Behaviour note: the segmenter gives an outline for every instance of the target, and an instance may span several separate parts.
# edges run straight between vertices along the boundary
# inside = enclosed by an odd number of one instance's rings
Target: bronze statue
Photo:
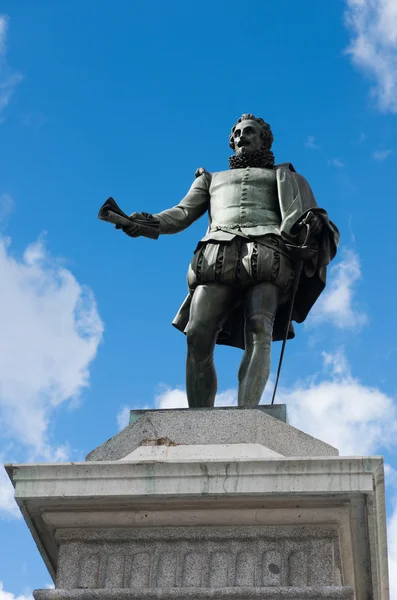
[[[275,165],[272,151],[273,135],[269,125],[252,114],[244,114],[232,129],[228,143],[235,153],[229,160],[230,170],[211,173],[202,168],[196,171],[196,178],[188,193],[178,205],[157,214],[134,213],[128,218],[111,198],[102,208],[99,217],[114,223],[131,237],[146,236],[156,238],[160,234],[173,234],[182,231],[207,212],[209,223],[207,233],[198,244],[188,270],[189,293],[172,324],[186,334],[188,346],[186,376],[187,397],[190,407],[213,407],[217,388],[217,380],[213,357],[216,342],[242,348],[244,353],[239,371],[238,406],[255,405],[259,403],[270,373],[271,341],[294,337],[293,325],[289,317],[291,308],[292,319],[301,323],[325,287],[327,266],[335,255],[339,239],[338,229],[329,219],[325,210],[319,209],[307,181],[296,172],[290,163]],[[293,249],[299,245],[302,228],[309,228],[309,236],[306,244],[312,251],[302,258]],[[302,267],[298,280],[296,274],[298,261]]]

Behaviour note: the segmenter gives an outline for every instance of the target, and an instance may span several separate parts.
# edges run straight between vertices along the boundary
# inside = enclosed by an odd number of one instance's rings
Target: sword
[[[295,272],[295,279],[291,297],[287,323],[281,349],[275,384],[271,401],[271,405],[273,405],[275,400],[283,359],[290,326],[297,292],[299,285],[304,263],[305,260],[313,256],[318,250],[307,245],[310,235],[310,220],[313,213],[309,212],[302,222],[305,228],[305,232],[303,241],[300,245],[286,244],[287,249],[294,255],[297,257]]]

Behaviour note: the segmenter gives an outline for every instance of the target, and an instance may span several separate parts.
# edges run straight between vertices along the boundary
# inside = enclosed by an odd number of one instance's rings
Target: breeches
[[[219,283],[243,289],[262,282],[271,282],[282,290],[281,302],[286,302],[292,289],[295,274],[292,262],[286,254],[282,239],[275,236],[267,236],[263,241],[267,244],[237,236],[229,242],[207,242],[198,248],[189,267],[187,278],[189,289],[194,290],[199,284]]]

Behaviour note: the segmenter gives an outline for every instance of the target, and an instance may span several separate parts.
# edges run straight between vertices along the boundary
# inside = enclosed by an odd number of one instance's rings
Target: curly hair
[[[271,130],[270,125],[261,118],[257,118],[252,114],[248,113],[241,116],[233,127],[229,136],[229,146],[235,151],[234,133],[236,128],[238,124],[245,120],[251,120],[256,122],[260,125],[261,129],[261,135],[263,144],[262,147],[265,150],[270,150],[274,139],[273,134]]]

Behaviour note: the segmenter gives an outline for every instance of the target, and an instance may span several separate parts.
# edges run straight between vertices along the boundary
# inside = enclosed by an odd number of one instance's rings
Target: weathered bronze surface
[[[173,322],[174,326],[186,333],[188,350],[187,355],[186,382],[189,407],[213,407],[217,388],[217,380],[213,358],[215,343],[241,347],[244,351],[239,373],[238,402],[240,406],[255,405],[259,403],[270,373],[271,341],[295,337],[289,317],[296,270],[300,271],[291,318],[302,323],[325,286],[327,266],[335,255],[339,239],[338,229],[329,219],[326,211],[318,207],[307,181],[295,171],[290,163],[275,165],[272,150],[273,135],[268,124],[250,114],[244,114],[233,127],[228,143],[235,153],[229,160],[230,170],[211,173],[202,168],[196,170],[196,178],[189,191],[179,204],[158,214],[134,213],[128,218],[110,198],[102,208],[98,217],[113,223],[131,237],[145,236],[155,238],[160,234],[172,234],[180,232],[208,212],[209,226],[206,234],[199,242],[188,270],[189,292]],[[299,254],[293,249],[301,244],[301,234],[309,231],[308,252]]]

